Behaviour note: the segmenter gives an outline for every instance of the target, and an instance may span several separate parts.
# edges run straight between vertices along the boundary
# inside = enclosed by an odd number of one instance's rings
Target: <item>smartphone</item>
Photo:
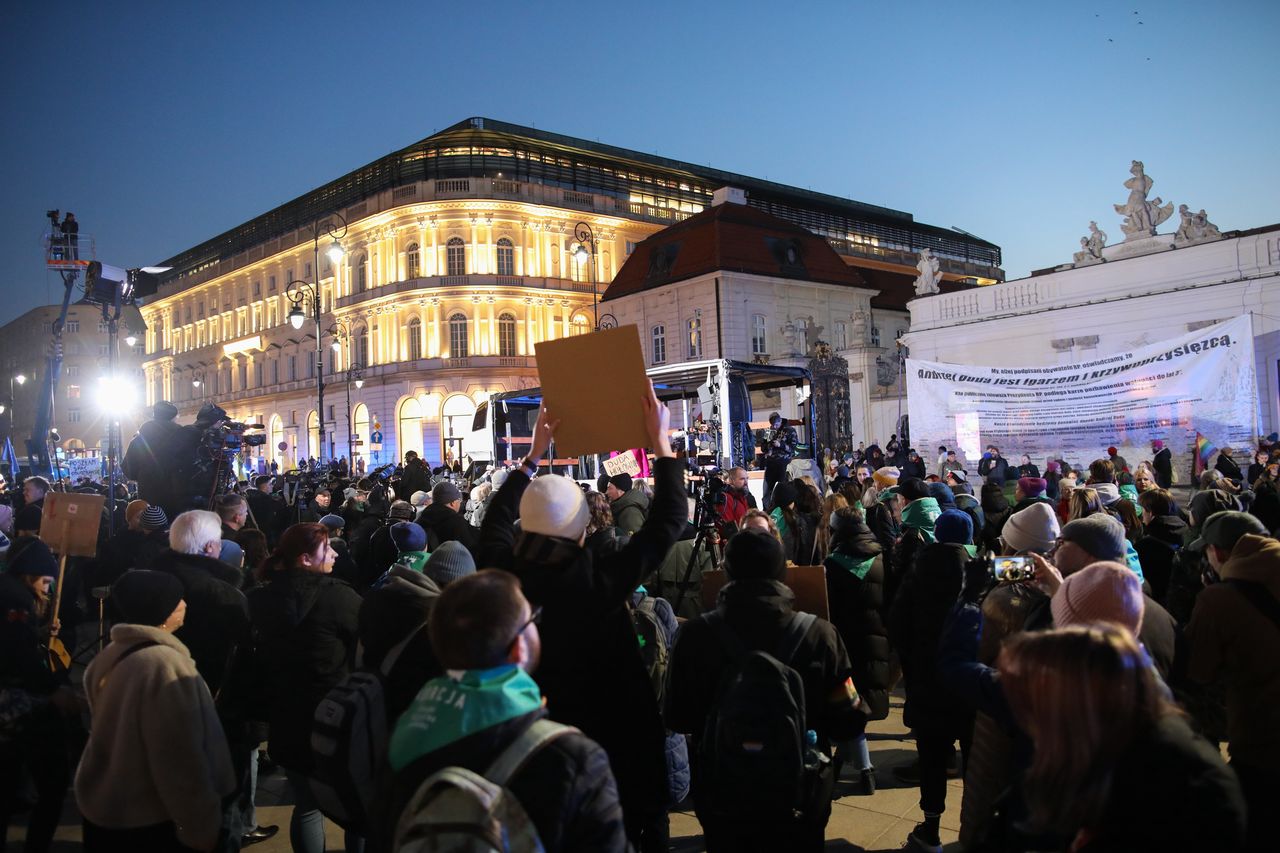
[[[999,556],[991,558],[992,571],[996,580],[1003,581],[1025,580],[1031,577],[1033,570],[1032,563],[1028,557],[1018,556]]]

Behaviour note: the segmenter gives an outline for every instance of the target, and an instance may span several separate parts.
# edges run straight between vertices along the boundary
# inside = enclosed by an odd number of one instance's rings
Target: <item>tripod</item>
[[[705,554],[710,561],[713,571],[720,568],[722,557],[722,546],[717,526],[718,514],[714,508],[708,505],[705,494],[699,494],[696,500],[694,524],[697,530],[689,559],[679,585],[679,589],[673,607],[673,612],[678,613],[689,587],[690,580],[696,567],[701,563],[700,555]]]

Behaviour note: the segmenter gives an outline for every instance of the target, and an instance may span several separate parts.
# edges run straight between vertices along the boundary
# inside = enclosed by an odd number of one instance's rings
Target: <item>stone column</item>
[[[431,251],[429,260],[430,266],[423,269],[430,269],[430,275],[439,277],[440,273],[438,243],[438,228],[433,220],[430,227],[431,237]]]
[[[495,314],[495,296],[489,296],[487,302],[487,317],[489,328],[487,353],[491,354],[498,354]]]
[[[469,241],[466,261],[467,262],[463,272],[468,273],[479,272],[478,257],[479,243],[477,229],[477,220],[474,215],[470,219]]]

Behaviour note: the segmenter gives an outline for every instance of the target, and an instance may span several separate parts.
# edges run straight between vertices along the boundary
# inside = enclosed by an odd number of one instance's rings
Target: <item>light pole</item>
[[[348,459],[349,471],[354,472],[355,468],[354,452],[353,415],[351,400],[351,386],[353,382],[359,390],[363,385],[362,365],[353,362],[346,371],[347,418],[348,424]]]
[[[589,278],[592,286],[593,296],[593,331],[599,330],[598,303],[598,295],[595,277],[595,269],[596,241],[591,227],[585,222],[578,222],[575,226],[574,235],[578,243],[574,251],[574,257],[580,263],[591,262]],[[587,243],[591,244],[589,253],[586,247]]]
[[[316,324],[316,352],[315,373],[316,377],[318,430],[321,446],[318,450],[318,461],[323,461],[323,441],[325,417],[324,404],[324,377],[321,326],[322,308],[320,295],[319,236],[323,232],[333,239],[325,252],[335,268],[345,253],[340,241],[347,234],[348,226],[344,217],[336,212],[317,219],[311,226],[313,237],[313,273],[315,281],[311,283],[295,280],[288,283],[285,294],[293,304],[287,318],[295,330],[301,330],[306,318],[302,303],[308,292],[311,297],[313,318]],[[335,216],[341,224],[335,227],[331,220]]]

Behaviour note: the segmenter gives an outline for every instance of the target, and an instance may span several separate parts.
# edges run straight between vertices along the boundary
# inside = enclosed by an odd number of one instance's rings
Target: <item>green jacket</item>
[[[646,519],[649,506],[649,498],[642,492],[634,488],[610,503],[610,508],[614,518],[614,525],[628,535],[632,535],[639,531]]]

